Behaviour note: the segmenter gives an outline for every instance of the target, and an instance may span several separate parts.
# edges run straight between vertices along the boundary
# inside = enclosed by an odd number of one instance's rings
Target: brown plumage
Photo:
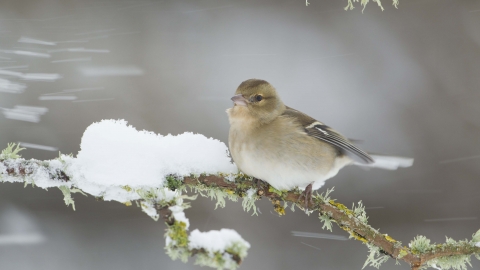
[[[304,188],[313,183],[313,190],[323,186],[324,181],[336,175],[340,169],[351,163],[371,164],[375,161],[371,156],[357,147],[349,140],[338,132],[309,116],[301,112],[284,105],[273,86],[263,80],[251,79],[241,83],[232,99],[236,105],[227,110],[230,123],[229,146],[232,157],[240,170],[246,174],[265,181],[277,189],[282,190],[290,190],[296,187]]]

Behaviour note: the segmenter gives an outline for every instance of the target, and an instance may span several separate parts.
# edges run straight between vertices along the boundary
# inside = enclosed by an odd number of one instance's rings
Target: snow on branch
[[[176,136],[163,136],[145,131],[137,131],[122,120],[104,120],[87,128],[82,139],[81,149],[76,158],[71,155],[61,155],[56,159],[44,161],[23,159],[19,155],[21,148],[11,143],[0,155],[0,182],[21,182],[46,189],[55,187],[60,189],[64,195],[66,205],[73,204],[72,193],[79,192],[107,200],[114,200],[130,206],[133,202],[155,220],[162,218],[167,226],[166,234],[166,253],[173,259],[180,259],[185,262],[189,257],[196,256],[195,263],[219,269],[236,269],[245,258],[250,245],[234,230],[227,229],[205,232],[194,230],[189,233],[190,223],[184,211],[196,197],[184,195],[189,191],[217,200],[216,206],[225,207],[225,198],[234,201],[242,200],[243,209],[256,214],[255,201],[265,197],[271,200],[277,213],[283,216],[289,203],[293,212],[296,206],[309,214],[317,211],[324,228],[331,230],[333,223],[349,233],[350,237],[362,242],[370,249],[365,265],[378,267],[390,257],[410,264],[413,269],[423,269],[430,266],[445,269],[467,269],[472,254],[480,260],[480,230],[475,233],[471,240],[454,241],[448,237],[445,244],[432,244],[425,236],[418,236],[406,247],[400,242],[368,225],[365,210],[361,202],[350,209],[330,198],[331,190],[316,195],[306,210],[299,190],[279,191],[264,182],[238,173],[235,165],[231,163],[225,144],[198,134],[186,133]]]
[[[363,6],[362,13],[366,7],[366,5],[371,1],[369,0],[347,0],[347,6],[343,9],[348,10],[352,10],[355,8],[354,3],[356,2],[360,2],[360,5]],[[382,12],[384,9],[382,5],[381,0],[372,0],[372,1],[377,3],[377,5],[381,8]],[[399,0],[391,0],[393,1],[392,5],[396,8],[398,8],[399,2]],[[305,2],[306,7],[310,5],[310,2],[307,0]]]
[[[347,7],[346,5],[345,10],[351,10],[355,8],[354,6],[354,2],[360,2],[360,5],[363,6],[362,13],[368,3],[371,1],[369,0],[348,0]],[[381,8],[382,12],[384,9],[382,5],[381,0],[372,0],[372,1],[377,3],[377,5]],[[392,5],[396,8],[398,7],[399,1],[400,0],[391,0],[393,1]]]

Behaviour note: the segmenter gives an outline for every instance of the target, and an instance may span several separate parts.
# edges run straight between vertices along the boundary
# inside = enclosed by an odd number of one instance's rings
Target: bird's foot
[[[303,197],[304,199],[304,208],[307,209],[308,209],[309,204],[313,205],[312,190],[312,184],[309,184],[302,193],[299,197],[297,201],[298,202],[302,200]]]

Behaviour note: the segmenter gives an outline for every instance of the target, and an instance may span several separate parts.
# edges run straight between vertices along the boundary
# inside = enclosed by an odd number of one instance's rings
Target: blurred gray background
[[[480,2],[464,0],[400,0],[399,10],[391,6],[391,0],[383,0],[384,12],[371,2],[362,14],[360,7],[345,12],[346,0],[310,0],[310,7],[301,0],[170,0],[160,1],[0,0],[0,149],[6,148],[8,141],[34,145],[22,153],[25,158],[50,159],[61,153],[78,153],[83,131],[89,124],[104,119],[126,119],[133,126],[163,134],[193,131],[227,142],[229,126],[225,110],[233,105],[230,99],[239,83],[250,78],[265,79],[274,85],[287,105],[303,111],[337,129],[349,137],[363,140],[361,147],[373,152],[415,157],[414,167],[396,171],[364,170],[354,167],[345,168],[321,190],[335,186],[334,198],[347,205],[363,200],[372,226],[407,244],[419,233],[441,243],[446,235],[458,239],[469,238],[480,226],[480,17]],[[191,261],[185,265],[164,255],[164,224],[152,220],[135,206],[127,207],[115,202],[98,202],[92,197],[75,196],[77,212],[65,206],[59,189],[45,190],[4,182],[0,187],[0,269],[199,269]],[[307,216],[299,210],[278,218],[267,199],[257,204],[262,214],[255,218],[242,211],[240,203],[227,202],[227,208],[214,211],[214,202],[199,198],[187,212],[192,229],[208,230],[226,227],[236,229],[253,246],[241,269],[362,269],[368,250],[357,241],[293,236],[292,231],[348,236],[336,226],[332,234],[323,230],[316,215]],[[410,269],[405,263],[397,267],[392,259],[381,269]],[[474,269],[480,268],[480,262],[473,260]]]

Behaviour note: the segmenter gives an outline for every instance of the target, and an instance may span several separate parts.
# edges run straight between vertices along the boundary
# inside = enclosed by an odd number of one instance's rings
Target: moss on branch
[[[242,205],[245,210],[256,213],[255,201],[265,197],[271,200],[277,213],[285,214],[285,208],[290,202],[293,211],[295,206],[310,214],[317,211],[324,228],[330,230],[334,222],[352,238],[362,242],[369,248],[369,254],[364,266],[378,267],[389,258],[404,261],[411,265],[412,269],[424,269],[430,266],[436,266],[442,269],[467,269],[472,254],[480,260],[480,230],[475,233],[471,240],[454,241],[448,237],[444,244],[431,243],[425,236],[419,236],[411,241],[408,247],[386,234],[380,232],[369,225],[364,207],[361,202],[350,208],[330,198],[331,190],[313,196],[313,203],[304,201],[299,190],[285,191],[276,190],[266,183],[242,174],[228,175],[220,174],[179,177],[173,175],[166,177],[165,188],[152,188],[136,189],[129,186],[120,186],[122,190],[138,194],[140,198],[136,201],[143,211],[153,217],[162,218],[167,226],[166,236],[167,240],[166,251],[174,259],[185,261],[192,256],[196,256],[196,263],[220,269],[235,269],[246,257],[248,247],[240,243],[236,243],[222,252],[208,252],[203,249],[189,248],[188,220],[183,216],[175,216],[174,210],[189,208],[189,203],[183,203],[185,199],[196,199],[181,194],[189,188],[193,192],[217,201],[216,206],[225,207],[225,198],[234,201],[242,200]],[[68,169],[69,163],[61,158],[49,161],[25,160],[18,155],[18,146],[16,150],[12,144],[0,156],[0,181],[19,182],[34,185],[37,176],[46,177],[61,189],[66,198],[66,204],[73,204],[71,193],[80,191],[75,185],[76,175],[70,175]],[[166,195],[167,191],[174,194]],[[279,205],[283,202],[284,206]]]
[[[354,3],[356,2],[360,2],[360,4],[363,8],[362,11],[362,13],[368,3],[371,1],[369,0],[347,0],[347,5],[345,8],[345,10],[351,10],[355,8]],[[384,9],[382,5],[381,0],[371,0],[372,2],[377,3],[377,5],[381,8],[382,12]],[[399,0],[392,0],[392,5],[396,8],[397,8],[399,4]]]

